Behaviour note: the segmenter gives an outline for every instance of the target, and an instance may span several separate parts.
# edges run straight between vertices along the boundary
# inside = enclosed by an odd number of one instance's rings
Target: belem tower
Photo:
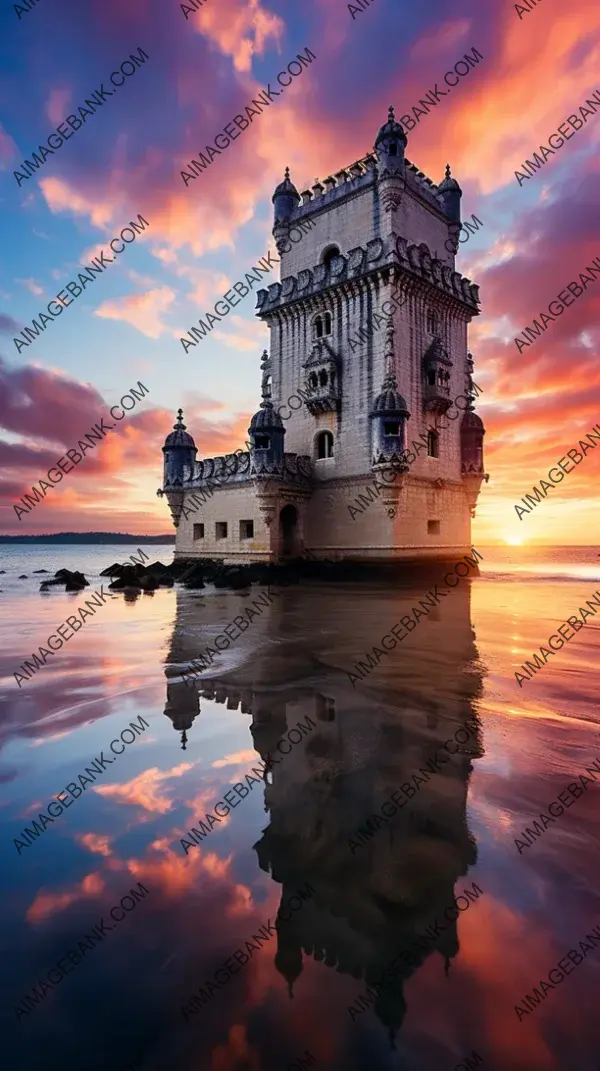
[[[175,558],[218,558],[232,563],[282,561],[310,552],[316,557],[386,562],[456,557],[471,549],[471,523],[483,478],[483,421],[474,412],[473,362],[467,346],[467,325],[479,312],[479,288],[455,270],[462,191],[446,166],[446,177],[437,186],[404,156],[408,139],[392,108],[377,135],[373,153],[299,194],[287,173],[274,192],[274,237],[281,260],[281,281],[257,292],[257,314],[270,329],[270,351],[262,357],[262,400],[248,427],[249,449],[221,457],[198,459],[194,441],[180,416],[165,442],[163,487],[176,529]],[[310,221],[311,229],[297,230],[301,221]]]

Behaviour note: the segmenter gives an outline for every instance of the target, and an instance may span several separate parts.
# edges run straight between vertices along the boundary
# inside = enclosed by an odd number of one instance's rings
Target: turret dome
[[[401,124],[395,120],[394,106],[389,106],[388,118],[385,124],[380,128],[375,141],[375,150],[382,141],[391,138],[401,142],[405,147],[407,143],[407,136]]]
[[[191,449],[197,451],[193,437],[186,431],[186,426],[183,422],[183,410],[179,408],[176,423],[173,427],[173,430],[167,436],[162,450],[176,448]]]
[[[261,431],[277,429],[284,429],[283,420],[279,413],[275,411],[270,401],[261,402],[261,407],[253,416],[248,431]]]

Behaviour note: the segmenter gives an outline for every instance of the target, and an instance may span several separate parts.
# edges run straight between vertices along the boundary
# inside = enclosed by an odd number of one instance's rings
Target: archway
[[[296,557],[300,556],[300,552],[298,530],[298,513],[296,508],[293,504],[289,504],[281,509],[279,518],[280,536],[280,552],[282,557]]]

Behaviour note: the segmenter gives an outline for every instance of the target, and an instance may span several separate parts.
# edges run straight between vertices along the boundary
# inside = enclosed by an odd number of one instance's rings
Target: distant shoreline
[[[34,535],[0,535],[0,544],[42,544],[51,545],[55,544],[78,545],[122,545],[175,544],[175,534],[153,536],[98,532],[83,533],[63,532],[65,533]]]

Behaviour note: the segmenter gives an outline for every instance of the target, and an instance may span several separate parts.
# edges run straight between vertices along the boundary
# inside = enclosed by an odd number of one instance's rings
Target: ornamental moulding
[[[405,238],[393,235],[394,245],[386,251],[383,239],[378,237],[368,242],[366,247],[354,247],[348,254],[335,257],[328,268],[322,264],[300,271],[297,276],[289,276],[280,282],[272,283],[267,290],[262,289],[257,292],[257,311],[259,315],[276,313],[285,304],[310,298],[317,298],[333,287],[363,286],[384,270],[396,274],[400,269],[402,277],[415,283],[421,281],[433,287],[440,297],[455,298],[477,313],[480,300],[478,286],[443,262],[434,257],[426,243],[408,244]]]

